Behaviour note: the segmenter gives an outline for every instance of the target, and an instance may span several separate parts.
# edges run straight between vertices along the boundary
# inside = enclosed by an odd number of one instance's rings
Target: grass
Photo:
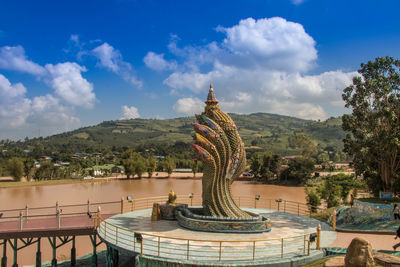
[[[332,208],[322,210],[317,213],[313,213],[311,214],[311,218],[312,218],[325,222],[327,222],[330,217],[333,213],[333,211],[337,208],[335,207],[330,207]]]
[[[0,188],[12,187],[19,186],[32,186],[37,185],[56,184],[74,183],[83,182],[92,182],[93,180],[73,179],[60,179],[56,180],[46,180],[40,181],[22,182],[18,181],[14,182],[15,181],[7,182],[0,182]]]

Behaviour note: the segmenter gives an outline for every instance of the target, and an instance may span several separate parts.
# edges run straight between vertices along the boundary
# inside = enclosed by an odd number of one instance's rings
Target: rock
[[[326,267],[343,267],[344,265],[344,258],[343,256],[339,256],[337,257],[333,257],[329,259],[329,260],[325,262],[323,266]]]
[[[347,252],[345,258],[345,267],[359,267],[368,266],[374,264],[374,260],[372,252],[372,248],[370,242],[367,240],[362,238],[356,237],[351,242],[348,248],[347,247]]]
[[[372,254],[377,265],[378,264],[384,266],[390,266],[395,267],[393,266],[399,267],[400,265],[400,257],[388,254],[377,252]]]

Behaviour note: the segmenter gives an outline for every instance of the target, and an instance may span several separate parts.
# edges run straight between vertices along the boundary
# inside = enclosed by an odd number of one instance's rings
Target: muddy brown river
[[[169,195],[167,194],[172,188],[177,195],[188,194],[192,192],[197,195],[201,195],[201,180],[185,179],[144,179],[140,180],[123,180],[97,181],[89,183],[83,183],[18,187],[4,188],[0,188],[0,210],[22,208],[27,204],[29,207],[52,206],[58,201],[60,205],[81,204],[86,203],[88,199],[92,202],[100,202],[117,201],[124,197],[130,195],[134,198]],[[242,195],[253,196],[257,194],[261,195],[261,198],[272,199],[281,198],[287,200],[305,203],[305,193],[303,187],[294,187],[270,185],[256,184],[244,181],[237,181],[232,184],[232,191],[233,195]],[[32,245],[19,251],[18,256],[18,264],[21,266],[35,263],[35,256],[36,246]],[[89,237],[77,237],[76,240],[77,257],[90,253],[92,249],[90,242]],[[58,260],[64,260],[69,258],[71,245],[70,243],[57,250],[57,256]],[[47,240],[42,239],[42,261],[51,260],[51,250]],[[8,245],[8,266],[12,265],[13,259],[10,247]],[[100,245],[98,249],[104,249],[104,245]],[[3,249],[0,245],[1,258]]]

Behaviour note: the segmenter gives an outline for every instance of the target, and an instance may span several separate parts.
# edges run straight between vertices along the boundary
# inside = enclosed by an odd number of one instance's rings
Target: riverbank
[[[117,176],[101,177],[92,178],[86,179],[75,179],[71,178],[65,179],[43,180],[39,181],[26,181],[24,178],[23,181],[13,181],[11,177],[0,177],[0,188],[13,187],[26,187],[40,185],[53,185],[66,184],[83,183],[102,182],[106,182],[115,180],[141,180],[137,176],[129,179],[126,176],[118,175]],[[192,173],[172,173],[168,178],[168,173],[164,172],[155,172],[151,178],[149,178],[147,174],[143,175],[142,179],[166,179],[170,178],[175,179],[192,179],[197,180],[202,178],[202,173],[198,173],[194,178]]]

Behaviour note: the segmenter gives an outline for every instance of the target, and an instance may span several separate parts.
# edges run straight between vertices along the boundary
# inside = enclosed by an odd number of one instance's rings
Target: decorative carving
[[[241,139],[236,126],[230,116],[223,112],[218,105],[218,101],[215,97],[214,91],[211,83],[206,103],[205,111],[200,115],[196,115],[197,123],[193,123],[193,127],[195,131],[195,142],[193,145],[195,152],[195,158],[203,162],[202,196],[203,200],[203,211],[204,215],[216,217],[248,218],[253,216],[240,209],[233,199],[231,193],[231,182],[243,172],[246,165],[246,156],[243,143]]]

